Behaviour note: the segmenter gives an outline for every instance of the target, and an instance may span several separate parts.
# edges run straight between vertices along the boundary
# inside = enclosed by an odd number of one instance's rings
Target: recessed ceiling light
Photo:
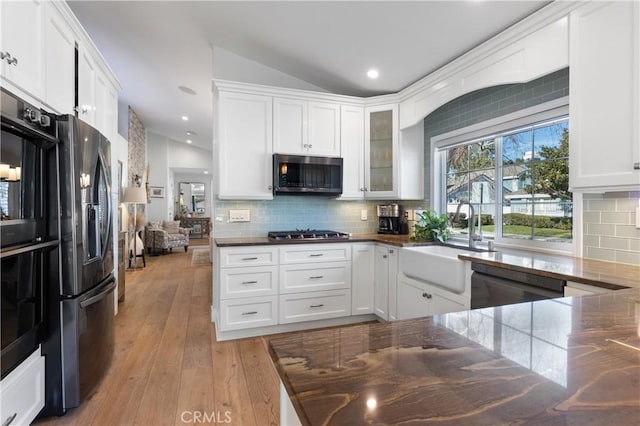
[[[188,87],[184,86],[178,86],[178,89],[185,93],[192,95],[196,95],[196,92],[192,89]]]
[[[181,118],[183,121],[187,121],[190,119],[186,116],[182,116]]]
[[[188,139],[185,141],[189,144],[192,144],[192,140]]]
[[[204,174],[208,174],[208,171],[204,171]]]
[[[379,76],[379,74],[378,70],[374,69],[371,69],[367,71],[367,76],[372,79],[377,79]]]

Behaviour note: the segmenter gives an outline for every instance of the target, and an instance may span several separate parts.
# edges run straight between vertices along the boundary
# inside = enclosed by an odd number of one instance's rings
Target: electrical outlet
[[[246,209],[248,210],[229,210],[229,222],[250,222],[250,210]]]
[[[361,211],[361,215],[360,217],[362,221],[366,221],[368,217],[368,211],[366,209],[362,209]]]

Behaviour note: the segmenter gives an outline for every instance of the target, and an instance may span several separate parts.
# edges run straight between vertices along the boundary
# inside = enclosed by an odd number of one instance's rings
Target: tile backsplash
[[[601,194],[585,194],[583,201],[583,256],[586,258],[640,265],[640,229],[636,229],[635,222],[636,209],[639,205],[640,192],[617,192]]]

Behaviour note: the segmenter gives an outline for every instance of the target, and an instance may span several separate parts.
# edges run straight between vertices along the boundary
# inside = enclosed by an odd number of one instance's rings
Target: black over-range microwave
[[[273,191],[274,195],[295,194],[331,195],[336,196],[342,194],[343,166],[343,158],[327,157],[273,154]]]

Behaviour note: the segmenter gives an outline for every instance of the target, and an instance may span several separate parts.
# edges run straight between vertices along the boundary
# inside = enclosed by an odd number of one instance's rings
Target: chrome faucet
[[[470,213],[468,217],[469,239],[469,247],[475,250],[477,241],[482,241],[482,236],[475,233],[475,229],[474,220],[475,213],[474,208],[471,203],[467,202],[460,202],[457,207],[457,209],[452,221],[456,222],[458,219],[461,207],[465,204],[469,206],[469,211]]]

